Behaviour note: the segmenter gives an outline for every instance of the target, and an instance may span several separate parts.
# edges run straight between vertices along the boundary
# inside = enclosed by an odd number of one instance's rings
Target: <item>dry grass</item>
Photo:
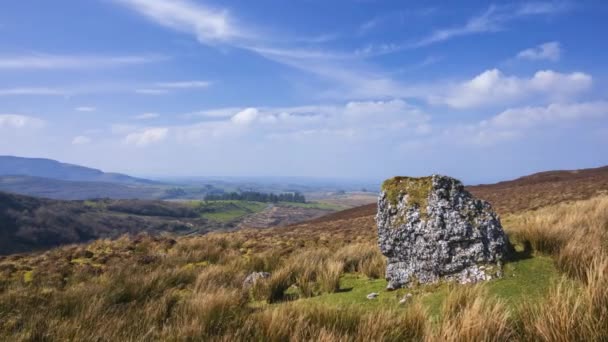
[[[535,251],[554,255],[559,268],[568,274],[583,280],[587,271],[587,267],[597,255],[608,255],[608,196],[601,196],[588,200],[547,207],[539,210],[515,215],[508,216],[506,221],[510,238],[525,244],[531,245]]]
[[[509,313],[501,302],[489,297],[487,293],[482,286],[469,286],[471,285],[452,288],[443,304],[442,311],[442,319],[438,330],[431,340],[452,341],[507,341],[513,339],[515,335],[511,323]]]
[[[524,321],[521,325],[525,335],[534,340],[543,341],[604,341],[608,339],[608,259],[605,255],[594,259],[588,268],[586,274],[585,284],[582,289],[574,287],[565,280],[561,283],[547,296],[547,300],[538,306],[524,305],[522,312]]]
[[[560,268],[576,278],[566,278],[551,290],[544,301],[507,307],[478,286],[453,286],[438,315],[432,317],[416,299],[404,308],[333,307],[320,302],[300,301],[296,299],[340,290],[340,275],[344,272],[356,272],[373,277],[383,276],[384,260],[375,246],[373,218],[364,217],[260,231],[246,231],[176,239],[144,236],[98,241],[86,246],[68,246],[37,254],[0,258],[0,340],[23,341],[67,340],[124,341],[197,341],[466,341],[600,341],[608,339],[608,252],[605,245],[608,200],[604,197],[566,205],[561,205],[507,217],[510,236],[529,242],[537,251],[553,255]],[[273,276],[246,291],[241,288],[244,277],[251,271],[271,271]]]

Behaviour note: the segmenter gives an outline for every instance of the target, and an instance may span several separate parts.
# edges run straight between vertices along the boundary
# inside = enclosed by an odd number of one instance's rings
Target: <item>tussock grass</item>
[[[587,267],[597,255],[608,255],[608,196],[601,196],[592,199],[570,203],[561,204],[544,208],[531,212],[527,212],[507,217],[509,237],[524,244],[529,244],[535,251],[552,255],[556,258],[557,266],[563,271],[570,275],[579,279],[585,279]]]
[[[511,281],[506,279],[482,286],[442,286],[445,295],[431,314],[424,298],[436,293],[418,293],[404,306],[398,306],[396,293],[383,292],[375,305],[328,304],[333,299],[355,294],[363,299],[367,291],[382,285],[384,261],[373,241],[374,232],[366,230],[371,220],[363,218],[279,230],[245,231],[176,239],[144,236],[97,241],[85,246],[67,246],[37,254],[8,256],[0,259],[0,340],[22,341],[70,340],[125,341],[312,341],[602,341],[608,339],[608,254],[606,243],[608,199],[602,198],[555,206],[507,217],[506,225],[512,238],[530,244],[537,252],[550,255],[567,277],[549,290],[544,298],[506,305],[487,290]],[[246,291],[241,287],[245,276],[251,271],[269,271],[273,274]],[[349,289],[349,278],[357,278],[371,287],[362,289]],[[552,265],[548,256],[541,256],[547,265]],[[507,263],[505,271],[513,270]]]
[[[488,296],[486,289],[482,285],[472,286],[461,286],[452,288],[449,293],[443,304],[441,315],[441,322],[438,330],[433,336],[432,340],[451,341],[507,341],[512,339],[515,335],[510,319],[509,313],[501,302]]]

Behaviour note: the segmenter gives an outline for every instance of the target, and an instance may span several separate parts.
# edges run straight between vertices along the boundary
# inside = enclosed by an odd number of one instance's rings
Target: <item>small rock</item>
[[[267,272],[253,272],[248,275],[243,282],[243,286],[244,288],[248,288],[254,285],[260,279],[264,279],[269,278],[271,274]]]
[[[411,293],[407,293],[399,302],[400,305],[402,305],[408,302],[412,296],[412,294]]]
[[[370,300],[374,299],[379,296],[379,294],[374,292],[369,294],[365,297]]]

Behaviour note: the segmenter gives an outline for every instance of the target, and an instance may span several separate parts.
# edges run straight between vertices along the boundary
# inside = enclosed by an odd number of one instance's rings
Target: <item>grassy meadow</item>
[[[90,244],[60,247],[43,253],[0,257],[0,340],[27,341],[81,340],[98,341],[447,341],[606,341],[608,337],[608,196],[555,205],[531,211],[508,214],[501,219],[517,250],[504,267],[504,277],[477,285],[436,284],[386,292],[384,275],[385,260],[377,248],[373,216],[311,223],[263,230],[247,230],[181,238],[141,236],[96,241]],[[245,276],[254,271],[267,271],[273,275],[248,288],[242,287]],[[368,301],[366,294],[378,291],[378,298]],[[407,293],[413,294],[405,304],[397,303]]]

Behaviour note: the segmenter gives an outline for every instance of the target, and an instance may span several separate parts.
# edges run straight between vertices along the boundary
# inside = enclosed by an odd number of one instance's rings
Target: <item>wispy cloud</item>
[[[135,92],[135,93],[145,95],[164,95],[169,93],[169,91],[165,89],[164,89],[143,88],[140,89],[136,89]]]
[[[91,141],[91,139],[89,137],[85,136],[75,136],[72,141],[72,145],[85,145],[90,143]]]
[[[148,128],[135,132],[129,134],[124,138],[124,142],[129,145],[133,145],[139,147],[144,147],[153,144],[161,142],[166,139],[169,131],[169,129],[165,127],[156,127],[152,128]]]
[[[134,117],[134,119],[139,120],[147,120],[157,118],[161,116],[157,113],[144,113]]]
[[[507,29],[507,24],[515,20],[527,17],[539,15],[547,15],[561,13],[571,7],[565,2],[537,2],[518,5],[513,5],[491,6],[481,14],[470,18],[464,25],[454,27],[439,29],[411,45],[411,47],[421,47],[437,43],[458,37],[475,34],[495,32]]]
[[[24,128],[39,128],[45,126],[45,121],[34,117],[16,114],[0,114],[0,128],[11,128],[15,129]]]
[[[81,112],[93,112],[97,110],[95,107],[86,106],[82,106],[80,107],[76,107],[75,110]]]
[[[164,26],[180,31],[195,34],[200,42],[210,44],[238,39],[246,38],[251,35],[250,31],[241,28],[230,15],[227,10],[219,10],[201,4],[186,0],[113,0],[116,2],[125,5],[142,14],[151,20]]]
[[[526,49],[518,53],[517,57],[518,59],[535,60],[541,60],[558,61],[561,56],[561,47],[559,42],[548,42],[533,48]]]
[[[68,90],[58,88],[42,87],[18,87],[14,88],[0,88],[0,96],[7,96],[30,95],[37,95],[60,96],[65,96],[69,94]]]
[[[45,69],[49,70],[60,69],[77,69],[100,68],[106,68],[158,62],[167,59],[167,57],[156,55],[132,56],[111,56],[89,55],[75,55],[71,56],[63,55],[48,55],[40,54],[38,55],[10,56],[0,56],[0,69]]]
[[[210,86],[212,82],[204,81],[180,81],[176,82],[161,82],[154,84],[158,87],[163,88],[175,88],[179,89],[196,88],[206,88]]]

